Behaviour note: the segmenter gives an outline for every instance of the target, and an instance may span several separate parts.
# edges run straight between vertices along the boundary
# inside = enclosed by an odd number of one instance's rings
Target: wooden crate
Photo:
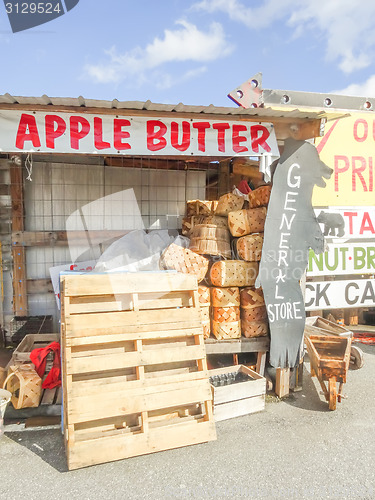
[[[212,386],[214,409],[214,415],[215,421],[220,421],[264,410],[265,406],[266,383],[266,379],[254,371],[243,365],[236,365],[223,368],[209,370],[210,380],[216,375],[232,373],[242,373],[251,377],[251,380],[236,383],[217,387]]]
[[[33,349],[40,348],[48,346],[51,342],[59,342],[59,334],[55,333],[46,333],[42,334],[32,334],[26,335],[20,343],[13,352],[12,357],[11,364],[17,364],[21,363],[30,362],[30,354]]]
[[[196,278],[189,274],[162,273],[124,273],[80,275],[67,275],[62,278],[62,338],[65,442],[69,470],[77,468],[212,440],[216,438],[212,409],[212,396],[209,382]]]

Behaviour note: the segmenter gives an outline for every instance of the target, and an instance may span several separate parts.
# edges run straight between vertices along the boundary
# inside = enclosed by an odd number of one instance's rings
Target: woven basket
[[[227,193],[219,198],[219,200],[215,211],[215,215],[226,216],[232,211],[239,210],[243,207],[244,202],[244,198],[240,196],[231,193]]]
[[[182,234],[186,236],[190,236],[192,230],[198,225],[211,225],[228,229],[228,217],[223,217],[215,215],[203,216],[192,216],[183,218],[182,223]]]
[[[209,261],[204,257],[173,243],[162,253],[159,263],[160,269],[166,269],[175,270],[182,273],[196,275],[198,282],[202,281],[207,273]]]
[[[263,232],[267,211],[266,207],[258,207],[260,208],[255,208],[230,212],[228,215],[228,222],[230,231],[233,237],[241,237],[251,233]]]
[[[257,307],[249,309],[241,309],[241,320],[247,322],[260,321],[267,320],[267,311],[265,306],[259,306],[261,307]]]
[[[199,284],[198,289],[199,303],[200,307],[209,307],[211,303],[210,290],[210,288]]]
[[[267,206],[269,202],[271,190],[271,186],[269,185],[265,185],[257,188],[249,193],[249,207],[252,208]]]
[[[33,364],[23,364],[19,365],[11,365],[8,371],[8,375],[4,382],[3,387],[5,389],[12,393],[12,397],[11,401],[14,408],[17,409],[38,407],[40,403],[42,386],[42,380],[36,372]]]
[[[241,323],[240,321],[224,323],[219,323],[215,321],[212,321],[212,332],[215,337],[219,340],[223,340],[237,338],[241,338]]]
[[[201,314],[204,338],[209,338],[211,331],[211,320],[210,307],[202,307],[201,305]]]
[[[209,215],[213,213],[217,205],[217,201],[199,200],[189,200],[187,202],[186,215],[188,216],[205,215]]]
[[[213,287],[211,290],[211,300],[213,307],[228,307],[232,306],[239,307],[240,305],[240,292],[238,287],[234,287],[224,288]]]
[[[235,322],[240,320],[240,308],[238,307],[233,306],[231,307],[213,307],[212,310],[212,317],[213,321],[220,323],[222,323]]]
[[[241,308],[246,309],[256,308],[257,307],[264,306],[264,299],[263,292],[261,288],[247,287],[240,290],[240,298]]]
[[[259,266],[257,262],[248,262],[236,260],[228,260],[224,261],[220,261],[213,264],[210,270],[210,279],[213,286],[220,287],[239,287],[254,286],[258,271]]]
[[[269,330],[268,323],[264,321],[252,321],[254,322],[241,321],[242,334],[246,337],[249,338],[260,337],[267,336]]]
[[[237,240],[236,244],[238,256],[242,259],[246,261],[260,261],[261,257],[263,242],[263,233],[259,234],[256,233],[241,237]]]
[[[232,257],[231,256],[230,237],[230,233],[228,229],[224,227],[219,227],[212,224],[202,224],[198,225],[195,225],[190,234],[190,249],[195,252],[200,254],[216,256],[217,255],[228,258]]]

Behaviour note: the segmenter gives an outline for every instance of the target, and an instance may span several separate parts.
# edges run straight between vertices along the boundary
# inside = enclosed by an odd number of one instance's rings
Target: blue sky
[[[80,0],[77,6],[65,15],[39,27],[12,34],[4,6],[0,3],[0,58],[1,64],[0,93],[30,96],[48,95],[105,99],[134,100],[170,103],[232,105],[226,94],[258,72],[263,72],[263,88],[320,92],[337,92],[375,97],[375,1],[364,0],[360,3],[346,0],[152,0]]]

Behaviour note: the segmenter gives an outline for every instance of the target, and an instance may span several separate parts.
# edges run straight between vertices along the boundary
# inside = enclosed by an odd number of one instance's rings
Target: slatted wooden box
[[[32,350],[38,348],[45,347],[54,341],[59,342],[59,334],[49,333],[45,333],[41,334],[30,334],[26,335],[14,351],[12,355],[12,364],[24,363],[30,362],[30,354]]]
[[[69,470],[77,468],[212,440],[216,438],[212,409],[212,395],[209,383],[196,277],[184,274],[162,272],[158,273],[116,273],[104,275],[94,274],[62,277],[62,337],[65,441]]]
[[[217,369],[209,370],[210,380],[216,375],[240,373],[250,378],[247,380],[232,384],[215,387],[211,385],[213,394],[214,410],[214,415],[215,421],[220,421],[253,413],[264,410],[265,406],[266,383],[266,379],[254,371],[243,365],[236,365]]]

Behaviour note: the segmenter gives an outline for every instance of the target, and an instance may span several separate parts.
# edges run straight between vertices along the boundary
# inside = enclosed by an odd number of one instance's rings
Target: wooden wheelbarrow
[[[311,376],[316,375],[331,410],[336,410],[336,401],[341,402],[343,385],[346,381],[347,373],[350,361],[351,341],[351,337],[345,337],[321,335],[305,335],[305,343],[309,355],[311,367]],[[337,383],[339,385],[337,391]]]

